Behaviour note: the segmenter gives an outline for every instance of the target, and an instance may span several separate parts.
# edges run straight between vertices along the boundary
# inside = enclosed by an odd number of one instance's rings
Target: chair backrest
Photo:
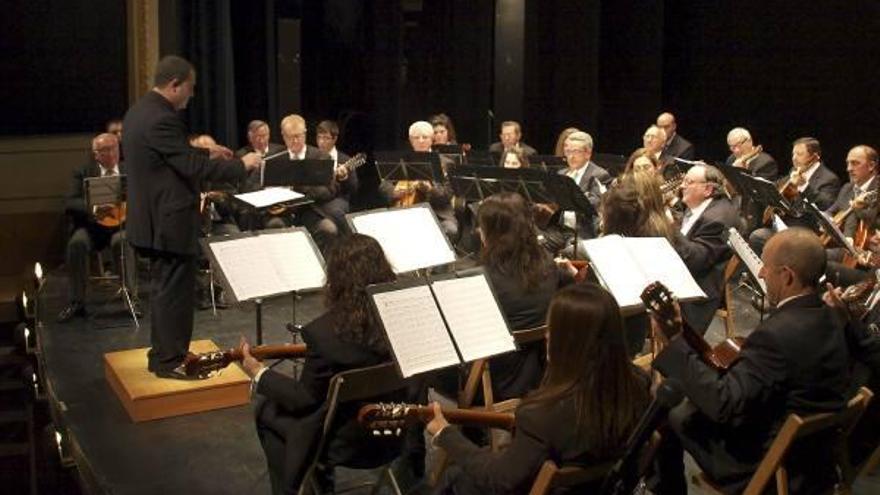
[[[605,477],[612,467],[613,463],[609,462],[587,467],[583,467],[567,466],[559,468],[553,460],[547,460],[543,464],[530,490],[530,495],[543,495],[551,493],[555,489],[572,487],[592,482],[599,482]]]
[[[746,488],[744,495],[757,495],[763,492],[773,476],[777,478],[777,494],[788,494],[788,477],[784,467],[785,458],[796,440],[837,429],[839,438],[843,438],[851,432],[855,424],[864,412],[873,395],[869,389],[862,387],[855,396],[842,411],[835,413],[822,413],[804,417],[794,414],[790,414],[782,426]]]

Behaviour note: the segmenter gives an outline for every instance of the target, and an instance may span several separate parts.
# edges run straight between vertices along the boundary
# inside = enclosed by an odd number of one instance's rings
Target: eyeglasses
[[[708,182],[705,180],[694,180],[689,178],[685,178],[682,180],[682,184],[686,186],[694,184],[703,184]]]

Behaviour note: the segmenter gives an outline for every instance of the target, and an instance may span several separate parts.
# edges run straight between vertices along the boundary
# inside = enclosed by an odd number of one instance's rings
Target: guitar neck
[[[514,415],[511,413],[503,413],[468,409],[450,408],[443,408],[442,411],[445,418],[451,423],[466,426],[499,428],[501,429],[512,430],[514,425]],[[420,406],[413,408],[421,421],[428,422],[433,418],[434,413],[432,407],[428,406]]]
[[[305,344],[281,344],[279,345],[266,345],[253,347],[250,351],[255,358],[260,360],[296,357],[304,357],[306,353],[307,348]],[[228,351],[231,358],[236,361],[242,361],[243,355],[239,347]]]

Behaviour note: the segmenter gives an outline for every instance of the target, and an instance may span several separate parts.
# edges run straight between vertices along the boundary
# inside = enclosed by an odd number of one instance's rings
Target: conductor
[[[258,167],[261,159],[257,153],[249,153],[236,160],[228,148],[216,144],[204,150],[191,147],[187,142],[188,129],[178,112],[185,108],[194,91],[196,71],[188,61],[178,56],[166,56],[157,63],[154,79],[154,87],[127,111],[123,125],[126,130],[123,146],[129,173],[128,208],[128,240],[141,254],[151,259],[151,295],[150,306],[151,348],[148,353],[148,369],[159,377],[186,379],[180,366],[188,350],[193,328],[199,223],[198,208],[201,183],[231,181],[245,177],[248,170]]]

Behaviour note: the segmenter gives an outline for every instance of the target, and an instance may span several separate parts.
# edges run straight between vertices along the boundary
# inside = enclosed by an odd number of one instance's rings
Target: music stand
[[[527,157],[530,167],[535,168],[539,168],[549,172],[557,172],[562,169],[567,168],[567,163],[564,157],[553,155],[534,155]]]
[[[491,153],[487,151],[469,151],[465,156],[464,164],[479,166],[495,166],[496,162],[493,157]]]
[[[577,227],[579,216],[586,216],[590,221],[597,216],[597,212],[577,183],[568,176],[563,174],[553,173],[546,174],[545,185],[549,195],[558,206],[560,211],[573,211],[575,214],[575,229],[574,248],[573,258],[577,258],[578,235],[579,235]]]
[[[376,152],[375,157],[376,168],[381,180],[394,181],[415,181],[444,182],[444,175],[438,154],[425,152],[403,151],[405,152]]]
[[[546,187],[547,172],[537,169],[513,169],[494,167],[486,167],[463,165],[456,168],[449,176],[450,183],[456,195],[464,198],[469,201],[480,201],[491,195],[501,192],[516,192],[522,196],[531,203],[545,203],[554,202]]]
[[[118,174],[101,177],[90,177],[83,180],[85,206],[87,211],[94,211],[95,207],[111,204],[116,207],[117,211],[124,212],[127,198],[127,176],[123,174]],[[127,241],[125,220],[121,218],[120,227],[120,234],[122,238],[122,245],[120,249],[120,287],[116,295],[121,295],[137,330],[140,326],[129,288],[127,286],[125,245]]]
[[[331,186],[334,176],[334,162],[330,159],[316,159],[290,160],[286,154],[282,156],[266,161],[263,179],[263,186],[285,186],[295,188],[301,186]]]

